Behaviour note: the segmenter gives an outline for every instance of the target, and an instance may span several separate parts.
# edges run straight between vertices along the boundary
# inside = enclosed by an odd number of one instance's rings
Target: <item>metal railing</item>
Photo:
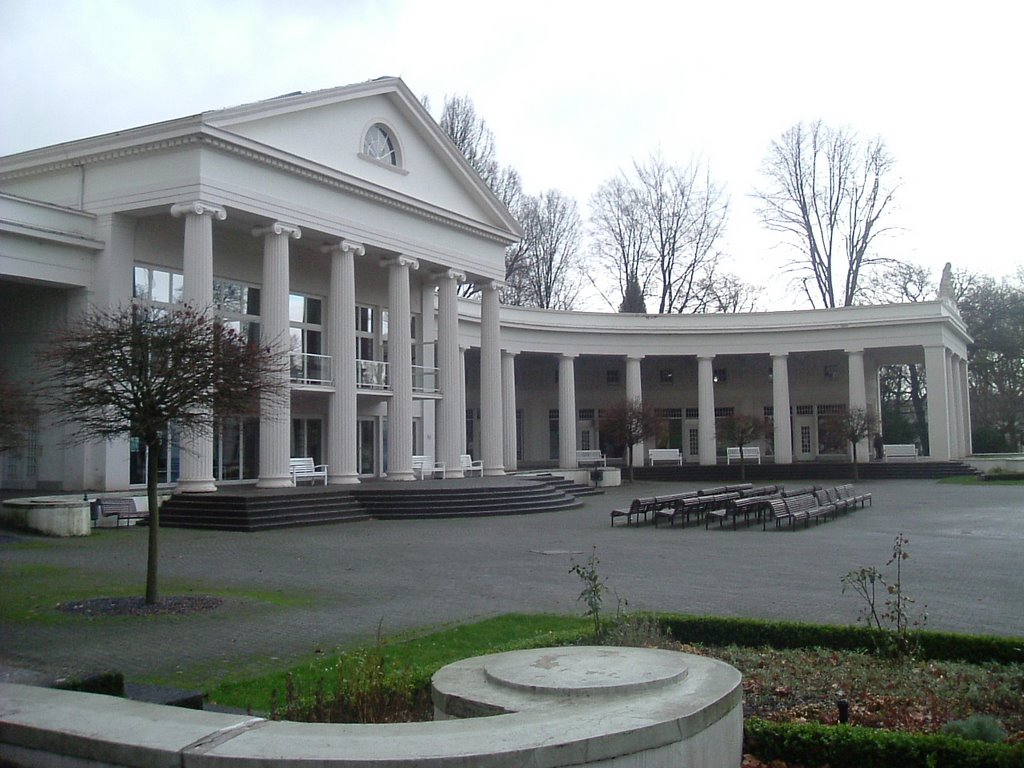
[[[332,386],[334,382],[331,356],[293,352],[290,355],[290,379],[293,384],[323,386]]]

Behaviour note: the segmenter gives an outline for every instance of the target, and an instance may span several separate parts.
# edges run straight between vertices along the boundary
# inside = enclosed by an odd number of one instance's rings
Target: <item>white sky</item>
[[[398,75],[420,96],[429,95],[436,111],[447,94],[468,94],[496,136],[499,161],[517,167],[530,194],[554,187],[577,199],[586,218],[588,199],[602,181],[658,149],[679,165],[701,155],[732,196],[726,247],[732,272],[767,289],[766,309],[804,306],[780,273],[789,255],[757,220],[750,197],[769,143],[800,119],[850,127],[867,136],[882,135],[895,158],[901,183],[891,224],[903,230],[881,244],[884,254],[940,269],[947,260],[957,267],[1004,276],[1024,264],[1024,250],[1015,236],[1024,160],[1021,126],[1024,9],[1007,0],[968,3],[858,0],[841,4],[816,1],[574,2],[523,0],[502,4],[480,0],[177,0],[168,3],[116,0],[0,0],[0,155],[281,95]]]

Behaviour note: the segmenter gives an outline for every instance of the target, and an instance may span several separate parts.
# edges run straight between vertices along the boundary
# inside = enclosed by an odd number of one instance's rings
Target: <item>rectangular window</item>
[[[699,408],[690,407],[685,409],[685,419],[699,419]]]
[[[718,368],[713,370],[713,383],[723,384],[727,383],[727,369],[723,368]]]
[[[614,385],[620,383],[620,371],[617,369],[608,369],[606,372],[606,383],[610,385]]]
[[[699,430],[691,428],[689,431],[689,456],[697,456],[699,452]]]
[[[674,378],[674,374],[672,369],[661,369],[659,372],[659,378],[661,383],[669,384],[673,383]]]
[[[735,411],[734,407],[729,406],[727,407],[717,407],[714,409],[715,413],[715,418],[724,418],[733,416]]]
[[[555,460],[559,460],[559,413],[558,409],[551,409],[549,412],[549,458]]]
[[[593,421],[595,417],[595,410],[591,408],[583,408],[578,410],[578,419],[582,421]]]
[[[814,410],[813,406],[809,405],[797,405],[795,412],[797,416],[809,416],[814,415]]]

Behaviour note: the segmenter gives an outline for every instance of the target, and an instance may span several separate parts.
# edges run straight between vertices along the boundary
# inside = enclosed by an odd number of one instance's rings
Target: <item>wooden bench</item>
[[[743,446],[742,450],[738,447],[728,447],[726,451],[727,464],[731,464],[732,460],[740,461],[742,456],[742,461],[751,460],[755,460],[759,465],[761,462],[761,455],[759,446]]]
[[[290,469],[292,484],[296,485],[301,481],[308,480],[314,483],[318,480],[322,480],[325,486],[327,483],[327,465],[315,465],[313,457],[301,457],[299,458],[290,458]]]
[[[606,466],[606,456],[599,450],[576,450],[576,460],[578,465],[591,464],[595,466]]]
[[[98,499],[99,509],[99,514],[104,517],[116,516],[119,528],[123,520],[126,526],[130,526],[132,520],[141,520],[148,519],[150,513],[137,510],[134,498],[130,497],[122,498],[102,498]]]
[[[836,494],[842,499],[850,503],[851,507],[855,504],[859,503],[862,509],[867,503],[873,506],[872,493],[856,493],[852,484],[844,484],[836,487]]]
[[[668,520],[673,527],[677,516],[684,515],[684,528],[685,526],[685,520],[684,507],[680,502],[688,498],[692,499],[697,497],[697,491],[689,491],[659,496],[655,498],[656,506],[653,516],[653,521],[656,528],[660,520]]]
[[[475,462],[469,454],[462,454],[460,457],[460,465],[463,472],[464,476],[470,476],[474,473],[477,473],[481,478],[483,475],[483,465],[482,460],[476,460]]]
[[[654,513],[656,506],[656,501],[654,497],[645,497],[633,499],[628,509],[613,509],[610,514],[611,516],[611,525],[614,526],[616,518],[625,517],[627,526],[631,524],[631,521],[635,518],[638,525],[641,514],[646,522],[648,515]]]
[[[434,478],[444,479],[446,475],[446,467],[444,462],[435,462],[432,456],[424,455],[414,455],[412,458],[412,469],[415,477],[419,479]]]
[[[648,450],[648,459],[651,466],[653,466],[658,462],[669,462],[681,466],[683,462],[682,456],[678,448],[665,448],[661,449],[653,448]]]
[[[737,529],[738,518],[742,516],[746,525],[750,525],[752,519],[761,519],[769,500],[767,496],[749,496],[731,500],[724,509],[711,511],[709,515],[717,518],[721,528],[726,517],[731,518],[733,531]]]
[[[785,497],[785,504],[790,517],[791,527],[795,527],[795,522],[805,521],[805,527],[809,525],[810,520],[813,519],[817,522],[819,518],[826,518],[830,512],[834,516],[836,512],[835,506],[830,504],[820,505],[818,501],[813,494]]]
[[[883,444],[883,458],[886,462],[891,459],[911,459],[917,462],[918,456],[917,447],[913,444]]]

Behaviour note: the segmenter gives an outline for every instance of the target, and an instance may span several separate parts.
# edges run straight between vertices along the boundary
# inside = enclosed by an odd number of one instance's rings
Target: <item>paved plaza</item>
[[[92,620],[79,616],[54,623],[1,621],[0,664],[62,674],[119,669],[132,681],[150,676],[214,679],[252,660],[273,657],[284,662],[338,646],[373,640],[379,624],[386,635],[511,612],[582,613],[579,579],[568,571],[596,548],[600,572],[611,590],[605,607],[613,612],[618,596],[631,609],[844,623],[854,622],[860,606],[854,596],[841,594],[840,576],[861,565],[884,566],[898,531],[908,536],[910,559],[904,563],[904,589],[928,614],[927,628],[1024,637],[1024,489],[1018,486],[959,486],[926,481],[895,480],[857,483],[858,490],[873,492],[874,505],[804,530],[719,529],[609,526],[609,510],[639,496],[685,490],[706,484],[640,482],[585,499],[581,509],[539,515],[461,519],[371,521],[256,533],[162,529],[160,573],[164,594],[227,592],[225,603],[214,611],[194,615]],[[146,529],[108,530],[89,538],[53,539],[17,534],[17,541],[0,544],[0,564],[23,573],[27,567],[64,569],[145,588]],[[3,589],[31,590],[31,580],[21,575]]]

